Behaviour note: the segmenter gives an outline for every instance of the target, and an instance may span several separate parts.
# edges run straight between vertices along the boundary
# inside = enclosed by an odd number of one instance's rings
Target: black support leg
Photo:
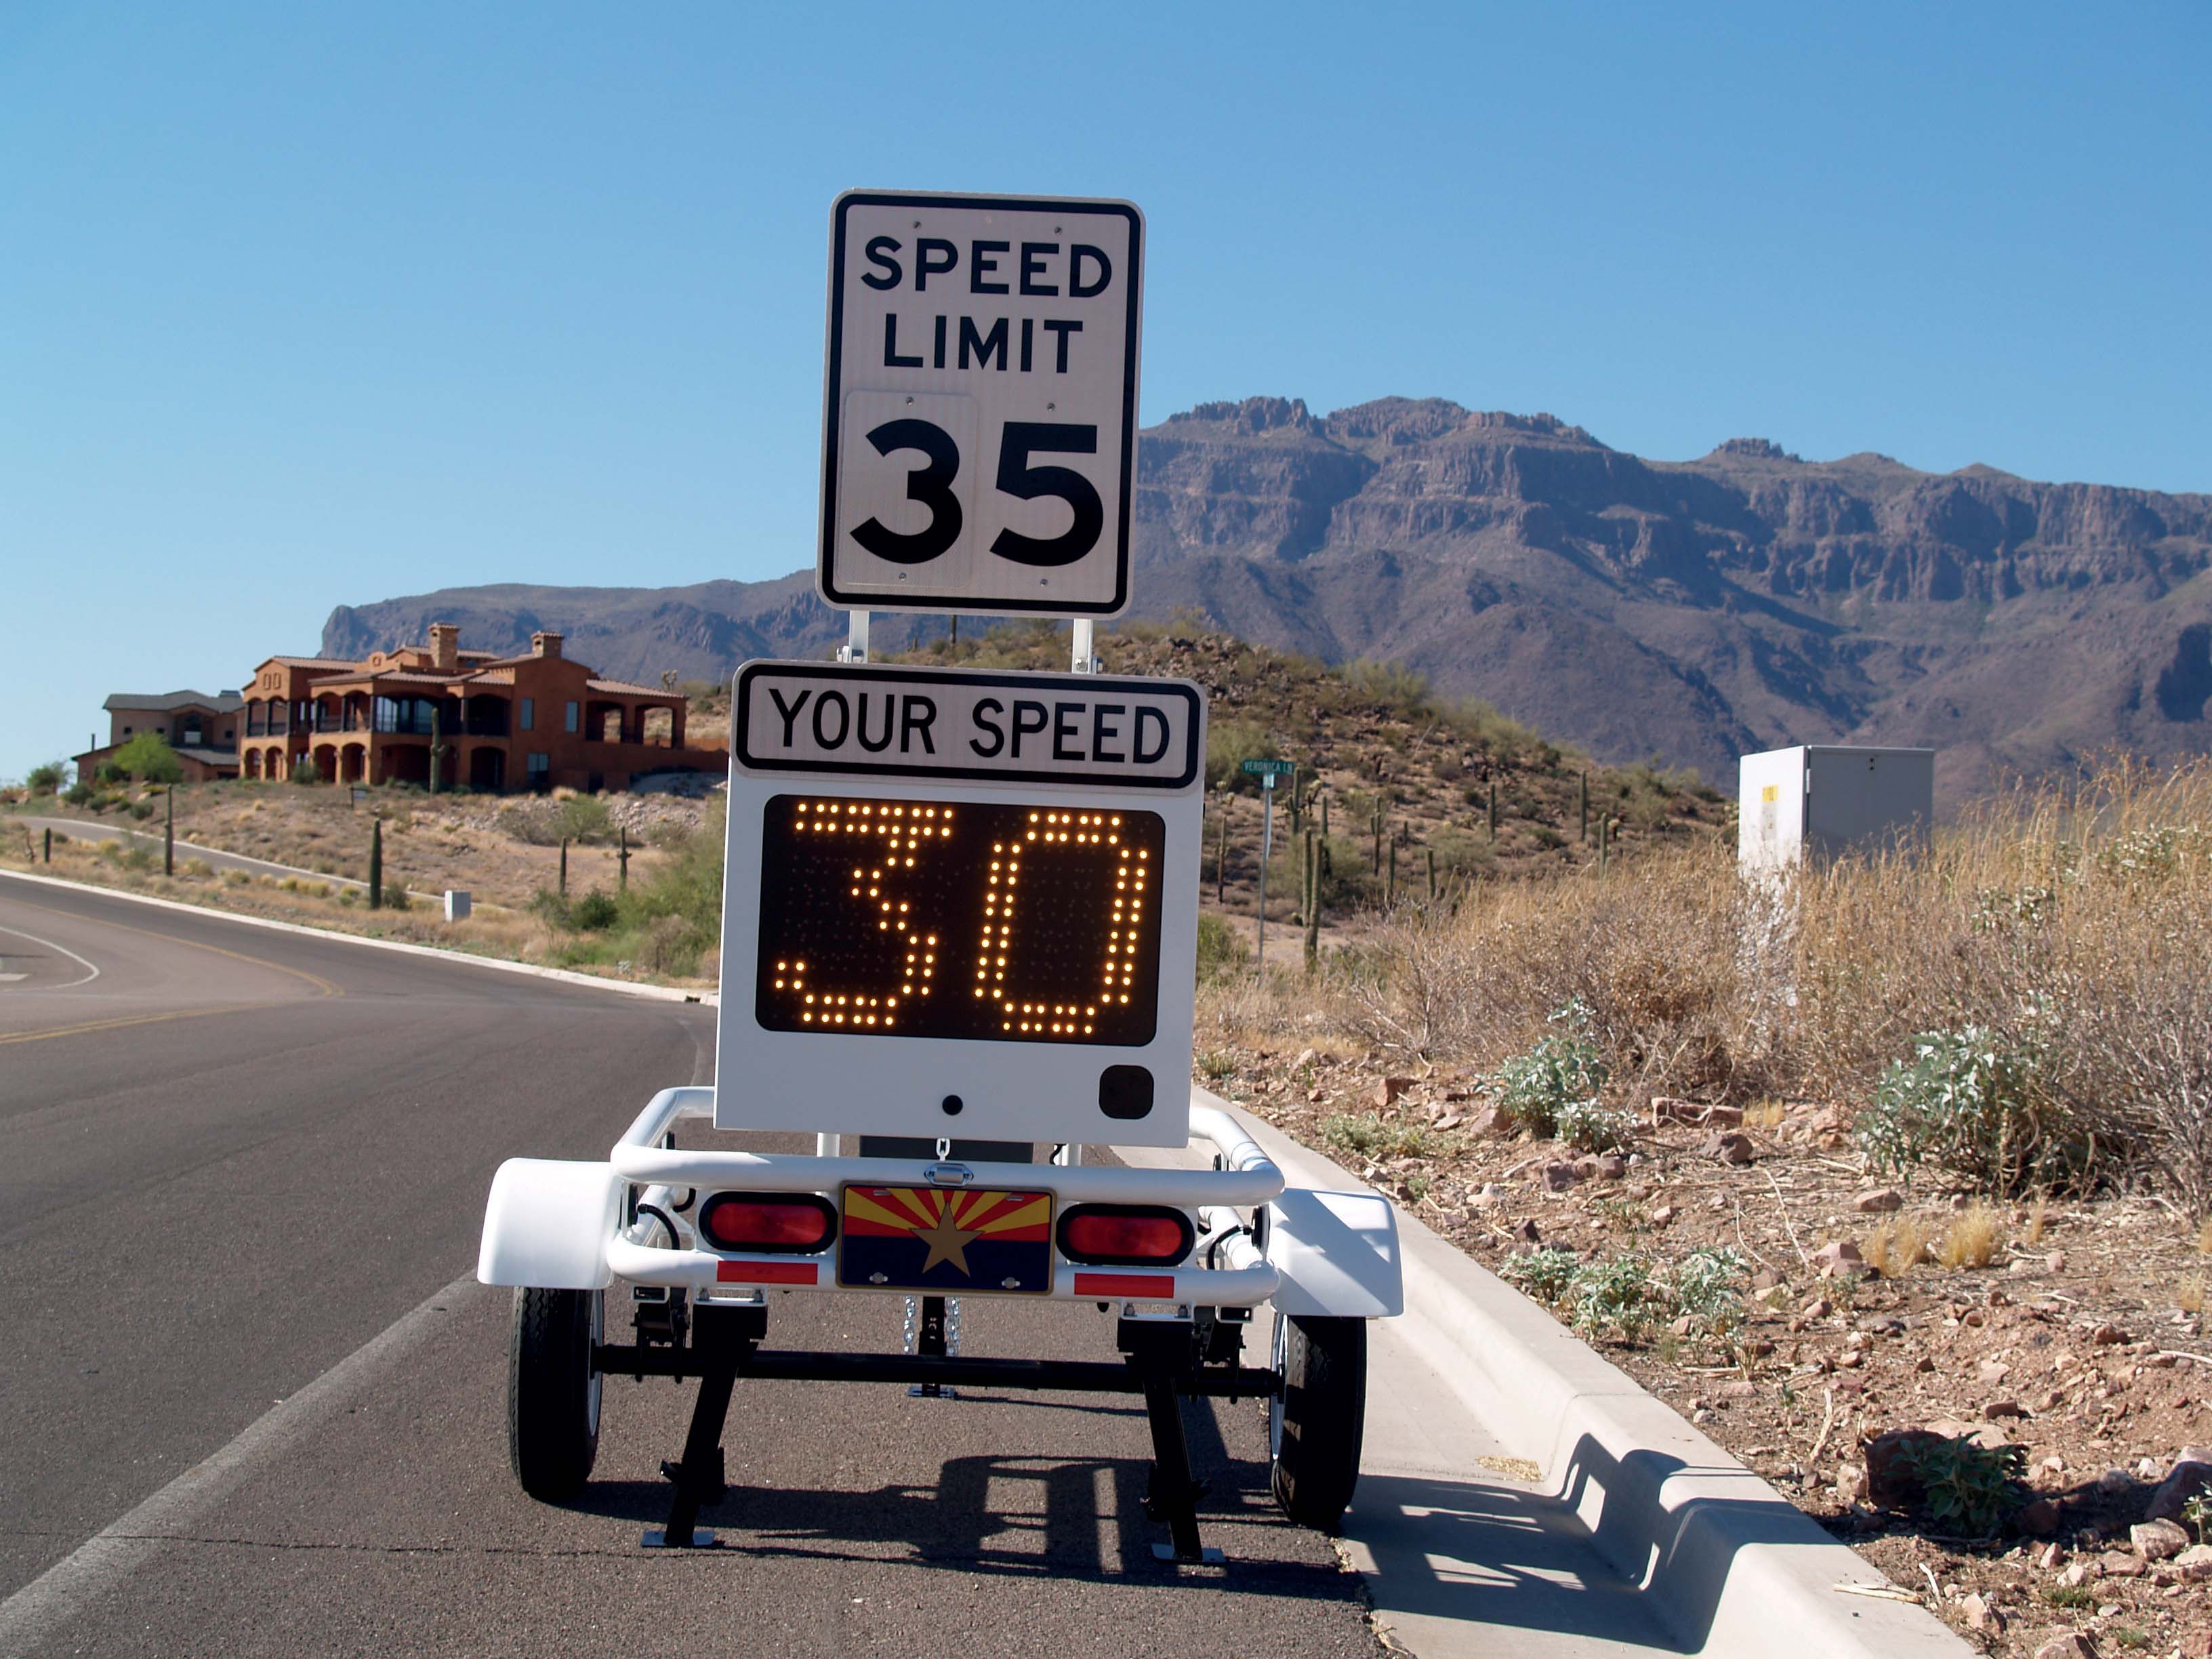
[[[765,1308],[724,1308],[702,1303],[693,1318],[694,1345],[702,1367],[700,1386],[680,1462],[662,1462],[662,1472],[675,1488],[665,1528],[646,1531],[642,1541],[647,1547],[712,1547],[717,1541],[711,1532],[696,1527],[701,1506],[719,1501],[726,1490],[721,1441],[737,1373],[744,1358],[765,1334]]]

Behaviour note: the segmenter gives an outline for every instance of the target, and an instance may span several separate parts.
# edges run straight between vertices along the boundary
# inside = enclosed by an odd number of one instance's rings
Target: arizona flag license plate
[[[1049,1293],[1051,1286],[1051,1194],[1034,1192],[952,1189],[853,1184],[843,1188],[837,1280],[843,1286],[948,1292]]]

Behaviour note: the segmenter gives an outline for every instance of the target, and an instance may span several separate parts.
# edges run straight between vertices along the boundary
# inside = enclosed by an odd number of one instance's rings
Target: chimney
[[[544,658],[559,658],[562,654],[562,636],[560,633],[541,631],[532,634],[532,655]]]
[[[428,629],[433,668],[442,672],[453,672],[458,669],[458,628],[454,624],[442,623],[431,624]]]

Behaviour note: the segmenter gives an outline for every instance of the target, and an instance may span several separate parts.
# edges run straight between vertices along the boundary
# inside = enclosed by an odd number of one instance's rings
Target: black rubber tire
[[[1363,1443],[1367,1358],[1367,1322],[1361,1318],[1278,1316],[1276,1358],[1284,1375],[1285,1394],[1271,1413],[1272,1492],[1290,1520],[1325,1533],[1334,1533],[1356,1488]]]
[[[600,1291],[524,1288],[517,1290],[514,1306],[507,1397],[507,1425],[511,1468],[523,1489],[533,1498],[556,1503],[574,1497],[586,1483],[595,1462],[599,1427],[600,1379],[592,1370],[591,1354],[601,1305]]]

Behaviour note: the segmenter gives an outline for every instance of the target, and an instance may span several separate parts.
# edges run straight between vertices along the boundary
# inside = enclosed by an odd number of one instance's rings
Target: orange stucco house
[[[303,757],[329,782],[428,784],[434,745],[442,745],[441,782],[493,792],[568,787],[586,790],[627,788],[636,775],[659,771],[726,772],[726,751],[686,744],[686,700],[672,691],[605,678],[563,655],[561,634],[534,633],[528,654],[508,656],[460,649],[455,625],[432,624],[428,644],[374,653],[362,661],[276,655],[258,664],[246,684],[239,720],[240,775],[246,778],[288,778]]]

